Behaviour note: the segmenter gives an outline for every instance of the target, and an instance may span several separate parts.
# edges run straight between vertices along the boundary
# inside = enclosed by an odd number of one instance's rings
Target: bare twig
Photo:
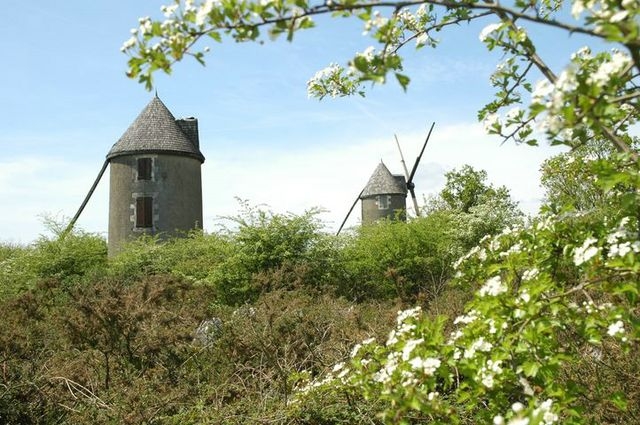
[[[56,376],[49,379],[59,380],[63,381],[73,398],[77,400],[79,399],[78,395],[90,401],[98,407],[107,409],[112,410],[112,408],[95,394],[90,390],[86,387],[68,378],[59,376]]]

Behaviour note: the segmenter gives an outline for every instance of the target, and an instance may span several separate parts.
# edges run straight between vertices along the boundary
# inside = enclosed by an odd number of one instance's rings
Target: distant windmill
[[[408,191],[411,195],[416,213],[419,216],[419,209],[415,193],[415,185],[413,181],[419,164],[436,122],[431,125],[426,139],[419,153],[409,174],[397,137],[395,137],[396,143],[400,152],[401,160],[406,175],[393,175],[381,161],[374,171],[367,184],[357,196],[337,232],[340,233],[358,201],[362,199],[362,223],[369,223],[382,218],[397,219],[395,218],[406,219],[406,196]]]

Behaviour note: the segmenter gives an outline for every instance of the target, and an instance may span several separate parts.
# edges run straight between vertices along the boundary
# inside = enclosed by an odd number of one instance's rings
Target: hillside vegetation
[[[384,378],[394,351],[428,353],[439,361],[455,348],[443,340],[471,315],[486,314],[498,328],[518,307],[521,290],[533,277],[516,276],[520,283],[511,287],[495,286],[491,306],[476,294],[493,290],[482,284],[497,271],[507,277],[516,268],[549,267],[578,304],[587,299],[595,309],[606,303],[624,308],[636,321],[635,286],[607,271],[612,282],[626,283],[625,289],[608,293],[583,283],[583,272],[569,260],[574,251],[563,252],[563,247],[587,228],[606,232],[601,217],[620,213],[619,204],[608,195],[591,204],[591,212],[563,209],[549,196],[546,209],[560,209],[565,218],[553,228],[545,224],[549,213],[526,221],[505,190],[486,183],[486,173],[466,167],[448,173],[444,191],[427,203],[425,216],[404,223],[383,221],[337,237],[323,233],[315,210],[301,215],[274,213],[242,203],[239,215],[228,219],[228,226],[214,233],[197,232],[163,243],[148,237],[131,242],[117,257],[107,259],[105,239],[79,230],[62,236],[61,225],[28,247],[0,246],[0,307],[4,313],[0,336],[0,422],[13,424],[102,423],[222,424],[255,423],[295,424],[374,423],[478,423],[489,396],[480,392],[484,379],[472,380],[469,364],[460,367],[457,377],[444,372],[419,375],[404,374],[401,363]],[[535,346],[548,351],[549,366],[528,359],[525,382],[535,394],[566,389],[576,411],[588,422],[637,423],[639,363],[635,340],[630,333],[627,345],[598,336],[599,321],[578,328],[568,319],[560,336],[548,321],[561,308],[529,307],[515,334],[545,340]],[[507,406],[515,401],[523,381],[511,376],[513,397],[499,395]],[[521,354],[532,347],[501,330]],[[425,409],[421,398],[443,397],[438,408]],[[548,179],[568,161],[549,162]],[[595,283],[605,272],[594,268],[587,272]],[[545,290],[530,286],[530,298],[541,297]],[[553,374],[554,388],[541,386]],[[495,332],[477,329],[488,338]],[[499,368],[507,376],[507,360]],[[562,351],[551,342],[562,340]],[[549,194],[561,196],[554,185]],[[535,253],[525,249],[538,243]],[[585,344],[585,332],[594,343]],[[537,235],[522,229],[537,229]]]

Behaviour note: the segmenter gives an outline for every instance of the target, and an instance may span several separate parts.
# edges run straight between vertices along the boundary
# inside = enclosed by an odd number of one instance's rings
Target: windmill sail
[[[407,189],[410,193],[412,198],[416,214],[418,217],[420,214],[419,209],[415,193],[415,185],[413,182],[418,166],[422,157],[435,125],[435,122],[433,122],[429,130],[428,134],[420,152],[415,161],[412,170],[410,174],[408,172],[400,146],[397,136],[394,135],[398,149],[399,149],[402,164],[405,171]]]
[[[79,218],[84,209],[88,203],[95,190],[103,175],[109,163],[109,159],[105,160],[101,169],[98,175],[78,210],[62,234],[63,237],[70,232]]]

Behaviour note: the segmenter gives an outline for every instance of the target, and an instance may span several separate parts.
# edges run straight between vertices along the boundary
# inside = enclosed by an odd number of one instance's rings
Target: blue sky
[[[321,217],[327,222],[327,229],[335,229],[381,158],[394,173],[402,170],[392,136],[397,134],[411,165],[432,121],[437,124],[416,177],[417,193],[427,196],[441,190],[445,172],[466,163],[487,170],[492,183],[507,186],[526,212],[535,212],[542,193],[538,185],[538,165],[547,157],[558,152],[557,148],[514,146],[484,135],[475,113],[493,93],[487,79],[500,57],[486,52],[477,35],[490,20],[442,34],[443,44],[437,49],[407,50],[406,69],[413,81],[405,94],[395,82],[369,90],[365,98],[308,100],[305,81],[331,62],[345,63],[355,53],[374,43],[362,34],[362,23],[355,21],[321,19],[317,28],[298,35],[293,43],[237,44],[233,42],[211,45],[206,68],[188,61],[177,65],[172,76],[156,76],[158,95],[176,117],[194,116],[199,119],[202,151],[207,159],[203,166],[204,228],[213,231],[220,217],[237,212],[235,197],[270,206],[274,211],[299,213],[316,205],[327,210]],[[73,216],[98,172],[106,153],[154,95],[125,76],[127,58],[119,49],[140,16],[159,17],[161,1],[67,1],[61,2],[4,0],[4,22],[0,29],[0,47],[5,65],[0,70],[0,241],[27,243],[44,233],[41,215]],[[83,229],[107,235],[108,183],[106,175],[78,223]],[[543,58],[560,67],[580,42],[561,33],[540,35]],[[357,212],[347,224],[358,224]]]

